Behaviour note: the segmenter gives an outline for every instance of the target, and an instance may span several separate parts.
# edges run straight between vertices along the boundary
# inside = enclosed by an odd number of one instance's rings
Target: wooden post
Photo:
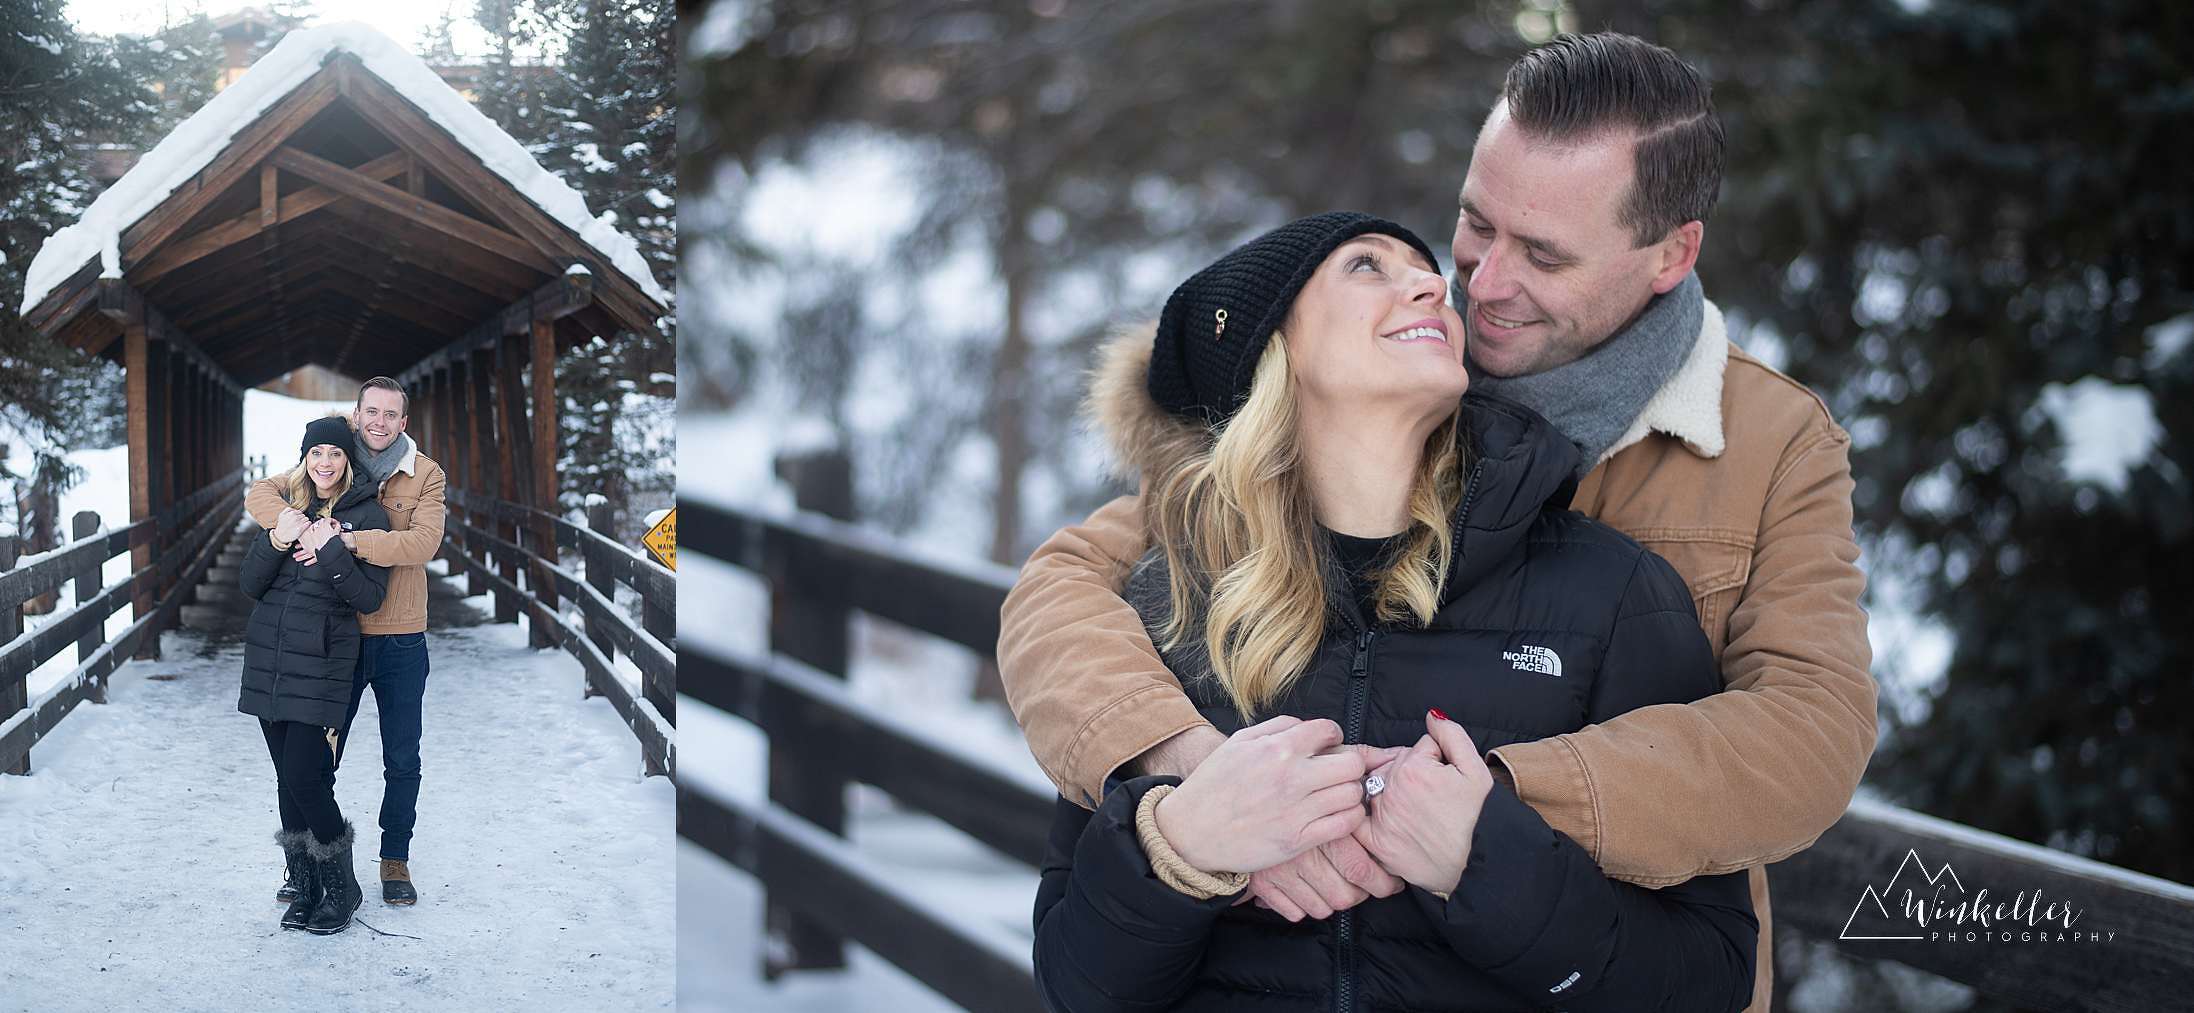
[[[586,583],[613,603],[615,598],[615,583],[604,550],[591,540],[581,540],[580,547]],[[605,501],[588,503],[586,514],[587,528],[615,541],[614,508]],[[606,659],[614,660],[614,641],[605,630],[597,630],[595,621],[590,615],[584,621],[590,638]],[[596,696],[589,681],[584,684],[584,696]],[[650,679],[643,673],[643,693]]]
[[[449,427],[442,443],[437,446],[438,460],[443,466],[448,486],[452,489],[467,489],[472,436],[470,392],[466,357],[458,356],[451,359],[448,375]],[[460,536],[452,536],[445,541],[448,558],[454,562],[467,546]],[[460,570],[453,564],[449,571],[454,575]]]
[[[530,490],[534,508],[551,515],[559,515],[558,477],[559,445],[555,386],[556,344],[554,320],[534,320],[531,324],[531,412],[533,436],[535,486]],[[535,517],[535,553],[551,564],[559,561],[554,526],[547,518]],[[543,568],[531,589],[552,613],[560,609],[554,580]]]
[[[151,390],[149,335],[142,323],[124,324],[124,358],[130,513],[131,524],[153,515]],[[151,539],[133,537],[130,552],[132,573],[151,564],[155,556]],[[152,613],[155,600],[151,586],[139,585],[132,601],[133,621]],[[142,637],[136,658],[158,659],[158,635]]]
[[[770,647],[842,680],[847,676],[850,611],[830,576],[797,567],[785,567],[767,575],[771,594]],[[771,727],[769,741],[768,796],[832,836],[844,836],[848,779],[836,757],[835,736],[822,727]],[[819,924],[775,903],[766,906],[766,926],[772,938],[764,966],[765,977],[773,979],[784,971],[845,967],[844,939]],[[828,450],[806,455],[779,457],[776,472],[793,487],[797,508],[851,521],[853,508],[850,458],[841,451]]]
[[[496,429],[493,390],[493,359],[490,350],[475,348],[469,356],[470,404],[473,454],[468,462],[469,495],[477,502],[496,495],[496,460],[502,456],[502,451],[495,438]],[[483,532],[492,531],[492,513],[467,509],[467,523]],[[468,584],[468,596],[486,594],[490,588],[483,575],[475,572]],[[470,558],[483,564],[488,557],[483,543],[468,543],[467,551]]]
[[[530,488],[530,435],[524,420],[521,343],[506,336],[498,340],[496,352],[498,369],[495,385],[497,397],[496,421],[499,446],[497,500],[517,503],[527,496],[519,490]],[[501,539],[514,543],[519,541],[516,524],[497,505],[495,530]],[[515,622],[519,613],[517,600],[498,594],[495,614],[498,622]],[[515,584],[519,579],[517,560],[507,553],[498,553],[499,573],[504,580]],[[536,631],[530,639],[534,647],[545,646],[545,632]]]
[[[642,597],[642,628],[672,651],[676,651],[676,622],[674,610],[666,607],[660,601]],[[649,700],[654,703],[660,713],[675,726],[677,690],[675,669],[667,681],[658,680],[645,684],[643,690]]]
[[[96,559],[74,578],[74,600],[79,606],[89,602],[102,590],[103,560]],[[96,511],[77,512],[72,519],[72,543],[95,534],[101,529],[101,520]],[[89,628],[80,638],[77,644],[77,653],[79,664],[90,659],[103,643],[102,625]],[[106,676],[100,676],[92,690],[92,700],[96,703],[106,703]]]
[[[148,446],[150,450],[147,474],[150,483],[151,509],[155,516],[163,513],[174,500],[172,493],[174,462],[172,436],[173,392],[172,343],[158,338],[158,332],[148,330],[148,375],[149,413]],[[175,524],[171,521],[156,524],[152,544],[154,563],[168,550],[175,534]],[[153,580],[154,597],[164,596],[169,584],[169,575],[162,571]]]
[[[0,684],[0,723],[28,706],[27,674],[9,679]],[[0,603],[0,644],[6,644],[21,634],[23,629],[23,614],[19,603]],[[16,535],[0,536],[0,574],[13,569],[19,557],[20,540]],[[27,749],[23,758],[12,766],[0,769],[0,773],[26,775],[30,773]]]

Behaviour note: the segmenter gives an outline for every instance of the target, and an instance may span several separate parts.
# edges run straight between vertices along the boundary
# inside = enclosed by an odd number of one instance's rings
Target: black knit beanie
[[[1311,274],[1340,245],[1358,236],[1376,233],[1398,238],[1425,256],[1436,274],[1440,271],[1438,257],[1417,235],[1391,221],[1358,212],[1333,211],[1302,218],[1271,231],[1231,251],[1181,284],[1168,299],[1159,318],[1148,380],[1149,394],[1167,412],[1209,424],[1229,418],[1247,398],[1256,363]]]
[[[346,420],[338,417],[325,416],[314,420],[306,426],[300,448],[300,460],[304,458],[314,446],[325,444],[334,445],[344,452],[348,464],[357,457],[355,438]]]

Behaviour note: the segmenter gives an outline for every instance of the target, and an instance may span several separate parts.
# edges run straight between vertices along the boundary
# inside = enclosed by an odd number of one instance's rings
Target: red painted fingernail
[[[1436,707],[1430,709],[1429,713],[1434,717],[1443,721],[1450,721],[1451,719],[1442,711]]]

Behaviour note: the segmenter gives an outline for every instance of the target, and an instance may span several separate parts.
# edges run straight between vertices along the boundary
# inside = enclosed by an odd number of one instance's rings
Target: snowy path
[[[359,828],[358,870],[368,898],[359,915],[383,930],[420,939],[378,935],[359,924],[332,938],[280,930],[273,892],[280,879],[273,773],[255,720],[234,710],[242,646],[230,639],[177,630],[163,636],[163,661],[128,663],[114,675],[109,706],[82,705],[33,750],[33,776],[0,781],[0,1010],[517,1009],[582,1010],[671,1008],[674,992],[674,792],[667,778],[642,778],[638,744],[605,701],[581,699],[579,664],[559,651],[530,651],[517,624],[446,626],[479,619],[477,605],[457,599],[438,580],[422,761],[423,781],[411,866],[422,900],[410,909],[382,905],[375,869],[380,743],[372,695],[362,705],[337,783],[338,803]]]

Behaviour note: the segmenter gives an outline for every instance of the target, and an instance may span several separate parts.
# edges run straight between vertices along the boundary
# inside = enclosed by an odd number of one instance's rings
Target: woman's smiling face
[[[341,482],[348,464],[347,457],[343,450],[331,444],[321,444],[311,447],[307,454],[305,460],[308,475],[317,489],[324,495],[328,494]]]
[[[1403,241],[1381,234],[1366,234],[1343,244],[1322,262],[1301,291],[1283,327],[1291,367],[1300,397],[1342,408],[1408,404],[1420,407],[1428,417],[1452,412],[1469,383],[1464,366],[1464,326],[1458,314],[1445,303],[1446,281],[1426,258]]]

